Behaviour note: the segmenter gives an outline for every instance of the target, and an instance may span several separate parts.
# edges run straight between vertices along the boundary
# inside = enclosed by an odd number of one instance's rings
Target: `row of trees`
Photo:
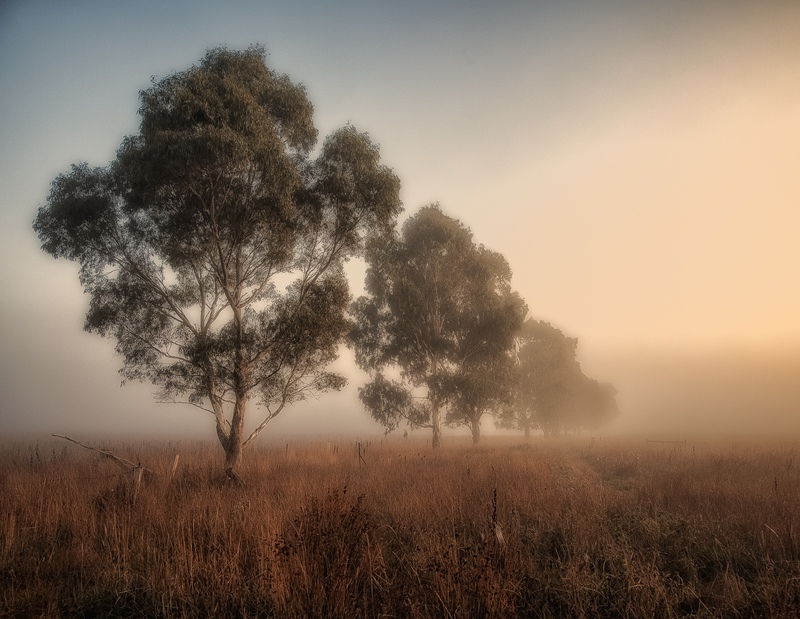
[[[525,359],[537,356],[525,339],[536,323],[524,323],[527,307],[509,285],[511,270],[501,255],[474,244],[470,231],[435,207],[425,207],[397,233],[400,179],[381,162],[377,145],[350,125],[333,132],[316,152],[317,133],[305,89],[267,67],[263,48],[254,47],[242,52],[213,49],[195,66],[158,81],[141,93],[140,132],[124,140],[113,163],[101,169],[79,164],[54,180],[50,195],[33,222],[45,252],[80,264],[80,280],[91,301],[84,328],[115,340],[124,379],[148,380],[159,387],[158,400],[189,403],[212,415],[228,475],[236,479],[244,448],[288,405],[318,393],[341,388],[346,380],[326,368],[349,335],[359,363],[373,378],[361,391],[361,400],[389,430],[401,422],[433,428],[433,445],[439,444],[442,423],[465,423],[478,435],[481,415],[492,412],[506,425],[552,432],[577,426],[565,412],[578,419],[582,401],[600,402],[600,392],[613,399],[610,389],[580,378],[571,347],[573,374],[558,385],[537,375],[549,395],[524,377]],[[351,305],[343,265],[349,258],[367,256],[367,295]],[[246,413],[253,401],[263,416],[246,432]],[[518,366],[513,353],[521,340]]]
[[[527,438],[538,427],[548,435],[597,427],[616,413],[615,390],[610,384],[601,384],[583,374],[576,359],[577,341],[547,323],[525,318],[529,311],[523,299],[510,288],[511,270],[503,256],[475,243],[469,230],[435,206],[424,207],[389,238],[375,239],[367,248],[366,294],[351,306],[355,323],[351,337],[358,365],[370,374],[370,382],[359,391],[360,398],[373,417],[391,431],[401,423],[432,429],[432,446],[440,446],[442,425],[470,427],[475,444],[480,441],[481,417],[492,414],[498,426],[523,430]]]

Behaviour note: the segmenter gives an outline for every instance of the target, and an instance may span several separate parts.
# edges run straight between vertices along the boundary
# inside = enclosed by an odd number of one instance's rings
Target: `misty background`
[[[513,285],[527,301],[533,318],[546,320],[579,340],[578,357],[586,374],[617,386],[621,415],[606,431],[679,435],[694,431],[783,435],[800,431],[800,68],[800,4],[790,1],[610,2],[341,2],[60,2],[10,0],[0,7],[0,433],[211,432],[212,418],[192,407],[155,404],[148,384],[121,385],[112,342],[82,332],[86,306],[74,265],[43,254],[30,225],[54,178],[78,161],[107,166],[124,136],[138,131],[138,92],[157,79],[197,62],[209,47],[266,44],[269,66],[306,85],[321,137],[349,121],[381,145],[382,159],[401,177],[405,217],[433,200],[472,229],[476,241],[504,254],[514,270]],[[335,368],[351,377],[346,390],[286,409],[264,433],[336,433],[381,432],[355,398],[363,379],[345,348]],[[364,264],[350,264],[352,295],[361,294]]]

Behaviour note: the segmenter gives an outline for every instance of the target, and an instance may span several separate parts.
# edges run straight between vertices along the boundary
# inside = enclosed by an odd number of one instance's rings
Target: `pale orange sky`
[[[473,229],[476,240],[504,254],[514,270],[514,285],[528,302],[532,317],[549,320],[579,340],[580,359],[591,376],[614,382],[628,396],[627,420],[647,417],[646,379],[631,372],[638,356],[664,355],[673,361],[734,348],[744,357],[800,348],[800,3],[787,1],[563,2],[347,2],[335,8],[320,2],[197,3],[188,15],[179,3],[9,2],[0,11],[0,263],[2,350],[0,354],[0,419],[4,426],[64,432],[76,427],[204,429],[207,421],[191,410],[155,406],[145,385],[120,388],[112,344],[81,333],[86,304],[73,265],[53,261],[41,253],[30,225],[52,179],[75,161],[106,165],[124,136],[137,130],[137,92],[156,77],[190,66],[211,46],[265,43],[274,67],[307,85],[321,137],[347,122],[369,132],[402,180],[406,216],[433,200]],[[353,397],[361,377],[355,374],[348,391],[284,414],[275,425],[281,429],[374,428]],[[357,294],[364,266],[352,265]],[[346,355],[340,367],[353,367]]]

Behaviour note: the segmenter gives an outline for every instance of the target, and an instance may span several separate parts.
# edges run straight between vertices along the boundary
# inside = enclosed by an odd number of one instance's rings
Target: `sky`
[[[270,67],[306,85],[321,137],[349,122],[380,144],[383,161],[401,177],[405,217],[432,201],[471,228],[476,241],[504,254],[514,271],[513,285],[527,301],[533,318],[548,320],[579,341],[579,359],[587,375],[616,384],[622,412],[614,427],[621,431],[677,433],[735,423],[743,431],[800,432],[800,12],[800,3],[789,1],[476,1],[467,0],[306,2],[5,1],[0,12],[0,432],[212,432],[211,420],[195,409],[154,404],[150,385],[121,385],[112,343],[81,331],[87,303],[78,283],[76,265],[45,256],[30,226],[55,177],[78,161],[107,166],[123,138],[138,131],[138,92],[155,80],[195,64],[210,47],[265,45]],[[378,432],[354,396],[362,379],[345,350],[335,366],[352,377],[348,389],[281,413],[267,433]],[[350,265],[353,294],[361,293],[363,263]]]

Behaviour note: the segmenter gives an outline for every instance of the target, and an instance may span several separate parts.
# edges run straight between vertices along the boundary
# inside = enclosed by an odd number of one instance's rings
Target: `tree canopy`
[[[185,401],[211,413],[226,457],[226,470],[234,477],[245,445],[288,405],[317,392],[341,388],[344,378],[326,370],[349,327],[346,314],[350,299],[342,263],[362,252],[366,237],[389,234],[401,209],[398,177],[381,162],[378,148],[367,135],[348,125],[327,137],[315,159],[311,155],[318,139],[306,90],[267,67],[263,48],[254,47],[242,52],[214,48],[195,66],[162,79],[141,93],[140,132],[124,140],[112,164],[98,169],[82,163],[55,179],[46,204],[33,222],[45,252],[80,264],[80,281],[90,300],[85,329],[115,339],[124,378],[149,381],[158,386],[160,401]],[[257,426],[245,433],[245,415],[250,398],[264,411]]]
[[[445,420],[448,425],[463,425],[470,428],[474,444],[480,441],[480,423],[484,414],[497,415],[510,401],[513,389],[514,353],[515,341],[527,313],[527,306],[521,297],[511,289],[510,282],[512,274],[510,267],[502,255],[479,246],[475,251],[471,268],[466,275],[464,301],[460,318],[460,327],[455,331],[454,366],[444,385],[448,408]]]
[[[471,231],[433,205],[423,208],[405,222],[401,234],[370,244],[367,253],[366,295],[353,303],[354,325],[352,340],[358,365],[371,374],[371,381],[360,390],[360,398],[375,419],[391,430],[404,420],[413,427],[431,427],[433,447],[440,445],[443,407],[448,406],[448,421],[472,426],[503,397],[502,377],[514,335],[525,315],[525,303],[509,289],[510,269],[503,256],[474,244]]]
[[[595,429],[615,415],[617,411],[614,387],[607,383],[601,383],[584,375],[576,356],[578,341],[574,338],[568,337],[547,322],[527,319],[519,336],[519,346],[515,376],[512,387],[513,398],[498,417],[497,424],[502,427],[522,429],[527,437],[533,429],[541,429],[545,435],[554,435],[565,431],[578,432],[585,428]]]

